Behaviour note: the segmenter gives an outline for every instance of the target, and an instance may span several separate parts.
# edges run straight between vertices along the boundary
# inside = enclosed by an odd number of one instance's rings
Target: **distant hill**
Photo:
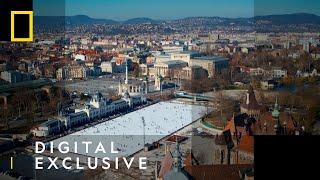
[[[145,24],[147,23],[156,24],[160,22],[162,21],[160,21],[151,19],[151,18],[142,17],[140,18],[135,18],[127,20],[121,23],[126,24]]]
[[[295,14],[272,15],[262,16],[258,16],[250,18],[234,18],[212,17],[193,17],[171,20],[156,20],[149,18],[143,17],[130,19],[125,21],[118,21],[107,19],[98,19],[89,17],[85,15],[69,16],[35,16],[35,25],[37,30],[42,31],[50,30],[48,31],[62,30],[63,27],[83,25],[103,24],[104,25],[124,25],[116,27],[101,29],[96,29],[96,32],[102,33],[106,32],[110,34],[132,33],[125,25],[150,24],[157,26],[155,29],[141,29],[141,33],[144,33],[148,31],[156,31],[166,33],[191,31],[195,28],[199,28],[207,30],[214,30],[222,27],[229,28],[232,26],[236,26],[239,30],[249,31],[254,30],[258,32],[320,32],[320,16],[304,13],[297,13]]]
[[[254,17],[255,22],[267,21],[268,22],[271,24],[277,25],[296,24],[315,24],[319,25],[320,23],[320,16],[314,15],[315,14],[301,13],[297,13],[293,14],[275,15],[262,16],[258,16]]]
[[[75,16],[36,16],[35,19],[35,24],[40,26],[43,25],[59,25],[57,24],[66,25],[82,25],[101,24],[117,24],[118,22],[113,20],[107,19],[99,19],[91,18],[85,15],[79,15]]]
[[[66,23],[69,24],[90,24],[88,25],[93,24],[115,24],[119,23],[113,20],[107,19],[99,19],[91,18],[85,15],[78,15],[76,16],[67,16],[66,19]]]
[[[171,21],[169,22],[172,23],[178,23],[183,25],[184,24],[192,26],[199,25],[211,26],[222,25],[227,25],[225,26],[232,24],[244,25],[248,25],[251,21],[252,23],[252,19],[248,18],[232,18],[214,17],[186,17],[188,18],[179,19]]]
[[[96,24],[143,24],[148,23],[157,24],[162,22],[175,23],[187,23],[197,21],[204,23],[224,24],[227,23],[243,23],[251,21],[257,22],[261,22],[261,21],[276,25],[293,24],[320,24],[320,16],[312,14],[302,13],[298,13],[294,14],[274,15],[261,16],[257,16],[253,18],[234,18],[212,17],[190,17],[181,19],[166,21],[155,20],[150,18],[143,17],[130,19],[122,22],[108,19],[101,19],[91,18],[85,15],[69,16],[36,16],[34,21],[38,24],[59,23],[66,23],[67,25]]]
[[[226,25],[231,23],[242,24],[253,22],[258,23],[262,22],[267,23],[273,25],[284,25],[293,24],[291,25],[298,24],[296,25],[303,24],[309,24],[320,25],[320,16],[314,15],[316,14],[300,13],[296,13],[294,14],[273,15],[261,16],[256,16],[252,18],[234,18],[212,17],[192,17],[181,19],[175,20],[178,22],[189,22],[196,21],[223,25],[224,24]]]

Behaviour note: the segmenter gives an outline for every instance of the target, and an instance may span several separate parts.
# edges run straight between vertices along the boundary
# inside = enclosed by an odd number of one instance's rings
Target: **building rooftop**
[[[189,180],[192,178],[184,171],[178,171],[178,172],[171,170],[171,171],[167,173],[164,177],[164,180]]]
[[[210,179],[229,180],[238,180],[242,179],[241,174],[240,172],[245,171],[246,171],[253,168],[253,165],[242,165],[238,164],[240,165],[206,165],[190,166],[186,166],[185,169],[193,178],[193,179],[212,180]]]
[[[174,65],[181,64],[186,64],[186,62],[181,60],[171,60],[169,61],[165,61],[158,64]]]
[[[257,101],[255,95],[254,91],[252,87],[253,86],[250,86],[247,92],[247,95],[245,99],[245,103],[241,105],[241,107],[249,110],[257,110],[261,109],[261,107]]]
[[[196,51],[183,51],[175,54],[184,54],[197,55],[200,53]]]
[[[50,118],[49,117],[48,121],[44,122],[38,126],[41,127],[49,127],[53,124],[55,123],[59,123],[59,120]]]
[[[86,115],[86,113],[82,111],[79,112],[68,114],[68,116],[73,117],[75,117],[81,114]]]
[[[210,61],[218,62],[223,61],[229,61],[229,59],[224,57],[218,56],[201,56],[199,57],[194,57],[193,59],[199,60]]]
[[[238,145],[239,150],[247,153],[253,154],[254,152],[254,140],[253,136],[250,136],[246,135],[241,138],[239,146]]]
[[[164,158],[161,163],[161,168],[159,174],[159,178],[163,178],[165,175],[166,174],[172,169],[173,159],[171,152],[167,152]]]
[[[260,120],[255,123],[253,127],[253,132],[254,130],[255,135],[275,135],[276,133],[274,128],[277,122],[275,120],[272,116],[272,113],[270,112],[265,112],[260,118]],[[295,121],[294,123],[293,119],[289,113],[284,112],[280,112],[279,117],[280,127],[283,134],[294,134],[296,126]]]

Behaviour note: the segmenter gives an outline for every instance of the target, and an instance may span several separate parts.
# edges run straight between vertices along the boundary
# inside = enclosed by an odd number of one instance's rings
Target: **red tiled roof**
[[[198,163],[198,162],[195,158],[193,154],[194,153],[188,153],[188,154],[184,162],[184,165],[187,166],[197,165]]]
[[[276,123],[276,122],[273,118],[271,112],[266,112],[268,113],[265,113],[261,116],[259,121],[253,125],[253,130],[255,135],[261,134],[268,135],[273,135],[275,134],[274,127]],[[282,112],[280,114],[279,121],[280,119],[280,124],[282,127],[285,123],[286,124],[286,128],[288,133],[292,132],[295,130],[295,126],[294,122],[292,118],[288,113]],[[266,129],[265,127],[266,124]]]
[[[161,163],[161,168],[159,174],[159,178],[163,178],[167,172],[168,173],[171,170],[173,162],[173,160],[171,152],[168,152],[165,156]]]
[[[243,105],[242,103],[242,107],[250,110],[253,109],[261,109],[261,107],[258,103],[256,99],[254,91],[252,87],[253,86],[250,86],[248,91],[249,97],[246,96],[245,101],[245,102]],[[247,102],[247,98],[249,98],[249,104],[245,103]]]
[[[236,133],[236,129],[234,121],[234,115],[231,120],[227,122],[227,124],[224,130],[225,131],[230,130],[231,134],[232,134]]]
[[[181,142],[187,139],[187,137],[177,135],[173,135],[171,136],[165,140],[169,142],[174,142],[174,143],[178,141],[178,142],[182,143]]]
[[[238,147],[239,150],[247,153],[253,154],[254,152],[254,138],[255,137],[246,135],[242,137],[240,141],[240,143]]]
[[[240,180],[240,175],[239,171],[245,170],[248,169],[253,168],[253,165],[201,165],[197,166],[186,166],[185,169],[194,179],[209,180],[215,179],[220,180]]]

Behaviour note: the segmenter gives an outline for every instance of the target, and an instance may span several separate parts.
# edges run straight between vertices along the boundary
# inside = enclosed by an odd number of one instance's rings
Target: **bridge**
[[[185,98],[192,99],[198,101],[208,101],[213,100],[213,97],[206,96],[199,94],[192,93],[188,93],[183,91],[178,91],[174,93],[177,98]]]

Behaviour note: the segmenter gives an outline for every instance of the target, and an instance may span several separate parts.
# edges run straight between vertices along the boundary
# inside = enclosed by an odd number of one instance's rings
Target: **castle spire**
[[[177,172],[181,171],[181,158],[180,147],[179,149],[180,144],[178,138],[176,140],[176,149],[174,153],[173,154],[174,161],[173,164],[173,169],[176,173]]]
[[[272,112],[272,117],[274,120],[275,122],[276,120],[274,127],[274,131],[275,129],[276,134],[280,134],[281,132],[280,115],[280,109],[278,103],[278,98],[276,98],[276,100],[273,111]]]
[[[126,59],[126,75],[125,84],[128,84],[128,59]]]
[[[276,98],[276,100],[272,114],[272,117],[275,119],[279,119],[280,113],[280,111],[278,103],[278,98]]]

